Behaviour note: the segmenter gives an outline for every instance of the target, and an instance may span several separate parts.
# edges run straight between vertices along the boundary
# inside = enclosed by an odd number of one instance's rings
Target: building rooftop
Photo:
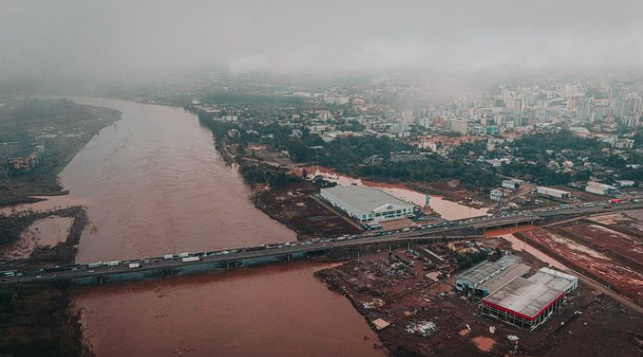
[[[378,318],[378,319],[371,321],[374,327],[379,331],[391,325],[390,324],[390,323],[386,321],[381,318]]]
[[[562,290],[558,290],[541,283],[532,280],[521,278],[517,278],[504,287],[496,291],[482,300],[486,303],[493,305],[502,309],[509,310],[527,319],[534,319],[538,314],[561,296],[565,292]]]
[[[535,274],[528,279],[530,280],[539,283],[543,284],[551,288],[564,291],[568,290],[569,287],[573,285],[578,281],[577,277],[567,274],[548,268],[542,268]]]
[[[378,189],[360,186],[354,186],[340,186],[322,189],[322,191],[332,195],[347,205],[361,212],[370,212],[387,205],[402,206],[404,207],[411,206],[411,204],[387,193]]]
[[[505,256],[495,262],[486,261],[466,271],[458,277],[458,279],[466,282],[471,285],[477,285],[487,280],[499,271],[520,261],[520,257],[513,255]]]
[[[486,290],[490,294],[502,288],[517,278],[521,277],[527,274],[531,269],[530,267],[522,263],[514,263],[508,267],[500,273],[495,276],[477,287],[477,289]]]
[[[569,191],[567,191],[550,187],[543,186],[539,186],[538,189],[545,189],[551,192],[562,193],[569,193]]]

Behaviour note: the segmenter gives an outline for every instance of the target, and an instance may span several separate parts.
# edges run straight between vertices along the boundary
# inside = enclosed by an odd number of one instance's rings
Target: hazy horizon
[[[52,74],[66,76],[123,76],[219,66],[227,67],[231,72],[265,71],[280,74],[305,73],[338,74],[397,69],[421,70],[476,71],[492,68],[545,68],[549,67],[592,68],[640,67],[643,61],[643,23],[639,18],[643,5],[639,0],[599,1],[595,0],[555,1],[477,1],[473,0],[388,2],[374,1],[363,4],[353,1],[228,1],[135,1],[4,1],[0,2],[0,44],[3,54],[0,60],[0,78],[34,77]]]

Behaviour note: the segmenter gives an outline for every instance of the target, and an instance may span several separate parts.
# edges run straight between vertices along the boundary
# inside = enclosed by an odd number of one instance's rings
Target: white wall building
[[[567,191],[552,188],[548,187],[541,186],[537,187],[537,193],[548,196],[552,197],[561,198],[565,199],[570,198],[570,193]]]
[[[377,221],[381,221],[412,216],[414,207],[413,205],[380,190],[373,188],[358,186],[337,186],[337,187],[321,189],[321,197],[360,222]]]
[[[615,187],[609,185],[603,184],[596,182],[588,182],[588,183],[585,189],[586,192],[592,193],[600,195],[606,195],[613,194],[616,189]]]

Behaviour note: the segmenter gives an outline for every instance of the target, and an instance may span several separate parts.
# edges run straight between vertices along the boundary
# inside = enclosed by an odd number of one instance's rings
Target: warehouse
[[[373,188],[358,186],[337,186],[337,187],[321,189],[320,196],[334,206],[340,209],[360,222],[381,221],[413,216],[413,212],[414,206],[406,202],[380,190]]]
[[[566,199],[570,198],[570,193],[567,191],[552,188],[548,187],[540,186],[538,187],[537,188],[537,193],[543,195],[551,197],[553,197],[561,199]]]
[[[489,293],[489,286],[485,286],[483,285],[497,277],[502,277],[505,270],[520,263],[522,258],[514,255],[507,255],[495,262],[487,261],[477,265],[461,274],[456,280],[455,289],[460,292],[466,291],[471,292],[475,295],[484,296]]]
[[[579,281],[576,277],[547,268],[543,268],[538,272],[528,279],[519,277],[502,287],[483,299],[480,308],[482,314],[502,320],[518,327],[532,330],[551,317],[556,310],[563,304],[565,295],[577,287]]]
[[[585,189],[586,192],[592,193],[600,195],[610,195],[615,193],[616,189],[615,187],[609,185],[603,184],[596,182],[588,182],[588,183]]]

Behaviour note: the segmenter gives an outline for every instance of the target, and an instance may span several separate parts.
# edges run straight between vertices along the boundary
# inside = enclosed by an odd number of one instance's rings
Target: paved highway
[[[100,262],[84,265],[72,265],[33,271],[10,271],[0,272],[0,284],[19,283],[46,281],[61,281],[81,278],[105,276],[135,272],[143,272],[168,270],[192,265],[211,264],[225,265],[232,263],[235,267],[237,262],[268,257],[287,257],[296,254],[308,253],[368,244],[386,243],[403,240],[425,240],[430,236],[441,236],[456,230],[471,229],[475,232],[480,229],[491,228],[536,221],[555,216],[585,215],[643,208],[643,202],[631,202],[611,206],[602,204],[582,205],[575,206],[563,205],[547,209],[521,211],[493,216],[485,216],[422,226],[393,232],[366,232],[365,234],[324,239],[316,239],[304,242],[296,242],[273,245],[196,253],[170,254],[160,257],[108,262]]]

